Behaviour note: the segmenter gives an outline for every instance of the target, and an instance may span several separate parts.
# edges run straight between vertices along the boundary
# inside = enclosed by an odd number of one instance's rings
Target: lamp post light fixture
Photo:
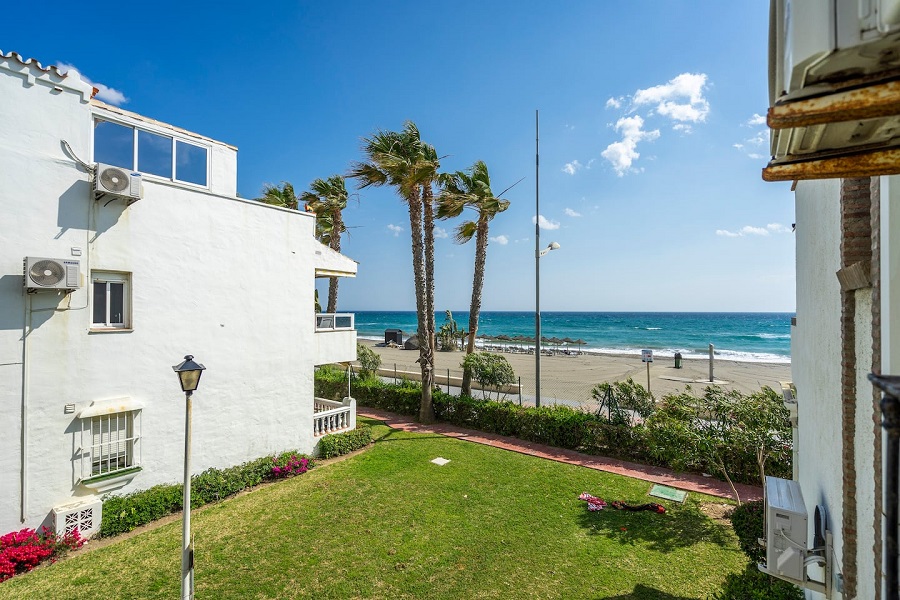
[[[535,286],[536,290],[535,327],[535,370],[536,379],[535,382],[535,406],[540,408],[540,380],[541,374],[540,367],[541,345],[540,289],[539,264],[540,258],[552,251],[560,248],[560,244],[556,242],[552,242],[545,248],[536,252],[536,260],[535,267],[536,273]]]
[[[192,355],[186,355],[183,362],[178,365],[172,367],[179,377],[179,381],[186,400],[184,477],[183,506],[182,573],[181,594],[182,600],[192,600],[194,596],[194,557],[190,531],[191,491],[190,470],[191,447],[191,434],[192,394],[198,388],[200,378],[205,367],[201,364],[195,362]]]

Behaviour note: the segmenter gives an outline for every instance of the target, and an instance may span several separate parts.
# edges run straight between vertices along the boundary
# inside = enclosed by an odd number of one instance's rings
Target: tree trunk
[[[338,253],[341,249],[341,244],[340,233],[343,228],[341,214],[341,210],[334,210],[332,218],[332,231],[330,239],[330,247]],[[329,281],[328,299],[326,312],[333,313],[337,312],[338,283],[338,277],[331,277]]]
[[[432,355],[435,351],[436,341],[436,331],[434,297],[434,205],[431,184],[429,183],[422,186],[422,200],[424,212],[424,221],[423,225],[424,235],[425,275],[426,307],[428,334],[427,338],[430,343]]]
[[[717,457],[715,461],[716,465],[718,466],[732,490],[733,492],[738,506],[741,506],[742,504],[739,494],[732,480],[729,475],[724,463],[721,459]]]
[[[475,352],[475,343],[478,326],[482,296],[486,259],[486,251],[488,244],[488,220],[480,215],[477,226],[474,275],[469,317],[469,334],[466,355]],[[461,394],[471,396],[471,373],[464,369]]]
[[[422,204],[417,191],[408,199],[410,214],[410,221],[413,261],[413,270],[416,295],[417,317],[420,356],[418,360],[421,368],[422,391],[419,418],[422,423],[430,423],[434,421],[434,414],[432,396],[434,377],[433,363],[434,357],[432,344],[429,340],[428,322],[426,309],[427,305],[425,266],[423,239]]]

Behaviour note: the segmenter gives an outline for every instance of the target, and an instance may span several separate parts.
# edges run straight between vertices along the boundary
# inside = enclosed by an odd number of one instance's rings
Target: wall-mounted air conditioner
[[[68,259],[55,259],[32,257],[26,257],[24,261],[24,286],[28,291],[51,290],[75,290],[81,287],[80,261]]]
[[[770,105],[766,121],[772,130],[771,151],[773,159],[763,173],[763,179],[770,181],[872,176],[898,172],[900,145],[900,83],[900,51],[900,0],[770,0],[769,81]]]
[[[842,591],[842,577],[834,572],[833,535],[827,530],[826,513],[823,506],[816,507],[814,539],[813,548],[808,548],[808,516],[800,485],[797,481],[767,476],[765,488],[765,504],[764,508],[765,538],[759,541],[766,547],[766,564],[760,564],[758,568],[769,575],[788,581],[800,587],[823,593],[826,598],[831,598],[833,590]],[[809,577],[807,570],[812,565],[824,566],[824,581],[818,581]]]
[[[99,532],[102,519],[102,501],[98,498],[85,501],[80,501],[54,507],[52,511],[55,533],[61,536],[72,533],[77,530],[82,538],[88,538]]]
[[[93,186],[94,194],[96,201],[103,197],[120,198],[125,199],[129,204],[143,198],[143,191],[141,174],[117,167],[96,162],[94,169],[94,181]]]

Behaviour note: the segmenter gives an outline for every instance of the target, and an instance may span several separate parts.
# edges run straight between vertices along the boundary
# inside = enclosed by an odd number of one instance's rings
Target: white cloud
[[[760,227],[748,225],[735,232],[727,230],[716,230],[716,235],[727,237],[762,236],[767,237],[774,233],[778,234],[785,233],[789,233],[792,231],[790,227],[785,226],[779,223],[770,223],[764,227]]]
[[[755,126],[766,125],[766,117],[755,113],[744,125],[752,127]]]
[[[765,156],[757,153],[752,153],[748,154],[748,157],[755,160],[760,160],[766,158]]]
[[[489,241],[494,242],[501,245],[506,245],[510,242],[506,235],[499,235],[495,237],[489,237]]]
[[[673,130],[682,132],[688,134],[692,133],[693,129],[690,125],[683,123],[677,123],[673,125]]]
[[[617,98],[611,97],[607,100],[605,105],[607,109],[612,108],[617,109],[621,108],[622,104],[622,97]]]
[[[632,98],[632,102],[635,107],[649,105],[654,106],[656,113],[670,118],[677,121],[697,123],[705,121],[709,108],[708,102],[703,96],[703,91],[706,85],[707,74],[682,73],[666,83],[637,91]]]
[[[403,230],[402,226],[398,226],[393,224],[388,224],[387,226],[388,230],[392,232],[394,236],[394,237],[398,237],[399,235]]]
[[[739,143],[735,143],[734,145],[733,143],[733,147],[740,150],[741,149],[743,148],[743,144]]]
[[[128,102],[128,98],[120,91],[109,87],[103,84],[94,82],[83,74],[73,65],[65,63],[58,63],[57,68],[62,72],[73,72],[79,75],[82,80],[88,84],[98,89],[96,97],[103,101],[117,106]]]
[[[437,239],[444,239],[449,237],[449,236],[446,230],[440,227],[435,227],[434,230],[434,237]]]
[[[555,221],[547,220],[543,215],[539,215],[539,227],[542,229],[551,230],[555,230],[560,228],[560,223]],[[535,217],[531,217],[533,225],[536,221]]]
[[[567,216],[574,217],[581,217],[582,215],[576,211],[570,208],[566,208],[565,207],[564,212]]]
[[[573,160],[572,162],[568,163],[563,167],[562,171],[570,175],[573,175],[584,166],[577,160]]]
[[[643,131],[644,119],[638,115],[620,118],[614,128],[622,133],[623,139],[608,145],[600,155],[611,163],[618,176],[621,177],[632,168],[633,162],[641,156],[636,150],[637,142],[646,140],[652,141],[658,138],[660,134],[659,130]]]
[[[591,169],[592,165],[596,160],[597,159],[593,158],[589,160],[586,167],[587,169]]]

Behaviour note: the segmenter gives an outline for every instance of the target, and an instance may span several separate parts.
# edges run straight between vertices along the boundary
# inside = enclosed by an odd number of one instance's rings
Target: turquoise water
[[[708,356],[708,344],[714,344],[716,356],[724,359],[747,362],[790,362],[790,322],[795,313],[655,313],[595,312],[541,312],[542,337],[582,339],[587,343],[581,349],[592,352],[616,354],[629,353],[639,354],[641,349],[651,349],[658,356],[672,356],[678,351],[686,358],[704,358]],[[356,313],[356,327],[360,337],[384,341],[384,329],[403,329],[405,338],[417,330],[415,312],[397,311],[392,312],[364,311]],[[482,312],[479,323],[479,336],[516,335],[535,336],[534,312]],[[468,327],[468,312],[459,312],[452,315],[462,329]],[[444,322],[445,316],[443,312],[436,314],[437,328]]]

